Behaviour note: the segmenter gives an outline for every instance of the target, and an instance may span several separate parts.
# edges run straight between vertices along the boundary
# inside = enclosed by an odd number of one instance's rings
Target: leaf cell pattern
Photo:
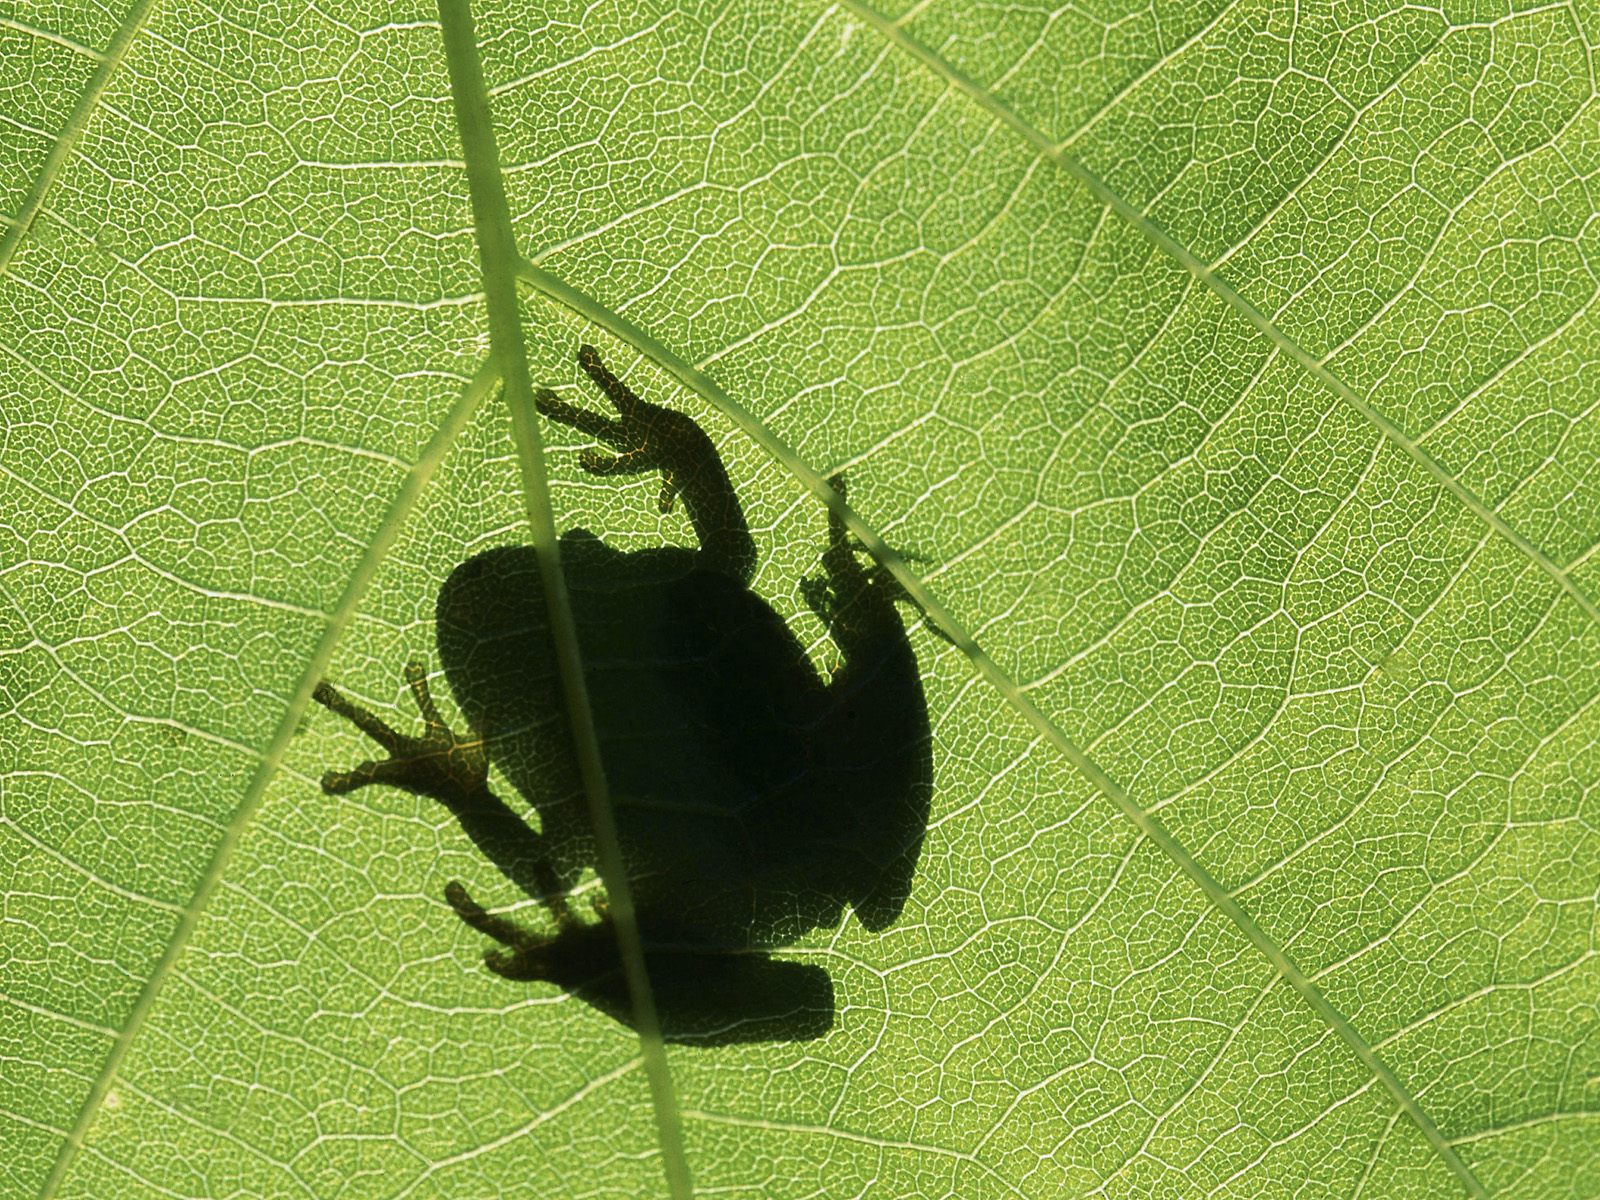
[[[329,673],[363,703],[405,711],[393,665],[431,645],[433,592],[456,561],[527,534],[518,470],[489,352],[474,229],[434,9],[377,5],[37,4],[0,18],[0,715],[0,864],[5,876],[0,1006],[0,1191],[21,1196],[513,1196],[659,1193],[668,1121],[699,1191],[788,1196],[1597,1195],[1600,1068],[1596,799],[1600,797],[1600,421],[1596,409],[1600,15],[1587,3],[1005,5],[959,0],[876,6],[482,4],[474,12],[523,284],[523,327],[536,381],[573,382],[572,347],[595,340],[638,387],[678,398],[715,434],[765,550],[755,585],[821,649],[798,588],[826,528],[816,484],[845,469],[862,525],[905,553],[910,582],[957,644],[918,633],[937,756],[933,821],[906,916],[880,936],[849,925],[799,946],[835,978],[838,1025],[821,1043],[667,1051],[675,1102],[653,1104],[640,1041],[558,994],[511,989],[481,970],[438,895],[450,877],[492,896],[496,883],[425,802],[376,792],[330,801],[314,780],[357,749],[347,732],[305,714],[313,682]],[[685,533],[638,494],[589,486],[560,435],[548,455],[556,520],[645,546]]]

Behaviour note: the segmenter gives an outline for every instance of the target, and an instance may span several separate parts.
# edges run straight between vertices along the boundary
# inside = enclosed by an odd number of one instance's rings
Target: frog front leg
[[[909,644],[894,601],[905,598],[903,590],[881,564],[863,567],[841,516],[830,507],[828,514],[829,543],[822,556],[824,577],[805,577],[801,582],[802,595],[811,611],[824,623],[845,661],[835,673],[835,685],[848,683],[850,675],[859,673],[864,662],[876,660],[876,653],[888,649],[909,653]],[[842,500],[847,494],[844,476],[835,474],[828,482]]]
[[[669,512],[681,494],[701,547],[700,556],[704,565],[747,585],[753,576],[757,558],[755,544],[737,496],[712,441],[690,417],[641,399],[604,365],[593,345],[581,345],[578,358],[581,367],[607,396],[621,418],[615,421],[565,401],[546,388],[535,397],[539,410],[550,419],[587,433],[618,451],[613,457],[586,450],[580,457],[581,468],[594,475],[639,474],[658,469],[663,475],[658,503],[661,513]]]
[[[567,919],[566,899],[542,846],[542,838],[490,790],[487,780],[488,758],[482,738],[460,738],[446,725],[432,698],[423,666],[415,661],[407,663],[404,674],[425,725],[422,737],[414,737],[399,733],[369,710],[354,704],[325,680],[317,685],[312,697],[320,704],[354,724],[389,754],[386,758],[367,761],[350,770],[328,770],[320,782],[325,794],[344,794],[372,784],[385,784],[440,801],[448,808],[477,847],[510,880],[526,894],[541,898],[558,921]]]
[[[820,720],[825,763],[817,772],[839,824],[850,828],[840,885],[864,927],[877,932],[897,920],[908,897],[927,822],[932,788],[931,731],[915,655],[896,604],[910,598],[882,564],[863,565],[838,512],[829,509],[829,542],[822,555],[824,577],[802,579],[802,593],[812,611],[824,622],[843,659],[830,678]],[[846,489],[841,475],[829,481],[842,498]]]

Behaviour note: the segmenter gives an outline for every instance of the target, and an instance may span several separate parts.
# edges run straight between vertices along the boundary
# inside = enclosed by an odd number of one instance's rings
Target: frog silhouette
[[[832,1027],[833,983],[822,967],[771,957],[811,929],[837,926],[847,906],[868,931],[883,931],[899,917],[909,896],[931,800],[931,735],[916,658],[896,604],[904,596],[881,565],[864,565],[832,510],[820,576],[801,581],[802,596],[827,629],[841,661],[824,679],[787,623],[750,588],[758,553],[738,498],[711,439],[687,416],[640,399],[584,345],[578,362],[617,410],[614,420],[541,391],[536,404],[546,418],[589,434],[617,453],[583,452],[579,465],[596,477],[661,472],[660,510],[666,513],[681,496],[699,544],[622,552],[581,527],[558,540],[589,697],[658,1019],[668,1040],[703,1044],[816,1037]],[[571,743],[535,554],[530,546],[492,548],[457,566],[438,593],[437,640],[446,679],[472,733],[460,738],[442,721],[417,662],[405,670],[425,725],[422,737],[403,735],[323,682],[314,697],[371,736],[389,755],[322,778],[331,795],[382,782],[439,800],[502,875],[548,908],[554,932],[536,931],[486,911],[455,881],[445,896],[461,919],[499,944],[484,955],[490,969],[511,979],[551,981],[626,1024],[633,1021],[611,917],[603,906],[591,922],[573,914],[568,893],[596,859],[595,838]],[[488,764],[496,765],[538,818],[538,830],[490,790]]]

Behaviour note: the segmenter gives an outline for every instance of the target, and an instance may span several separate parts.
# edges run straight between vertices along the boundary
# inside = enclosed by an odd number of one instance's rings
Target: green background
[[[1600,1196],[1600,370],[1600,8],[1577,3],[999,3],[475,6],[474,15],[522,274],[522,330],[535,384],[577,387],[576,344],[590,340],[642,394],[692,413],[717,439],[764,553],[755,585],[829,664],[829,645],[798,591],[826,539],[819,479],[845,469],[860,525],[906,555],[906,580],[957,644],[914,630],[936,739],[933,817],[906,915],[881,936],[848,921],[788,952],[834,977],[836,1028],[816,1043],[665,1050],[674,1100],[652,1102],[640,1039],[573,999],[492,976],[440,893],[456,877],[491,904],[515,899],[435,803],[385,789],[323,797],[319,774],[367,755],[357,734],[307,701],[322,675],[410,724],[400,664],[430,654],[437,583],[475,549],[528,540],[524,487],[496,374],[438,14],[427,6],[22,3],[0,16],[0,1195],[24,1197],[573,1197],[663,1194],[676,1161],[707,1196]],[[630,549],[691,536],[653,508],[654,482],[592,481],[575,467],[580,438],[547,428],[554,519]]]

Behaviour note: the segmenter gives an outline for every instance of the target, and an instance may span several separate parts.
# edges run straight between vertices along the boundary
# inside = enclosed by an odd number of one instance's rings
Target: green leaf
[[[479,5],[473,12],[505,203],[474,215],[465,167],[489,142],[458,125],[437,13],[427,8],[136,3],[22,5],[0,26],[0,876],[0,1193],[27,1197],[652,1195],[847,1196],[1592,1196],[1600,1173],[1600,613],[1599,16],[1588,3],[1018,5]],[[436,803],[381,788],[324,797],[320,773],[369,755],[358,734],[308,702],[322,676],[409,725],[401,664],[433,653],[433,597],[450,569],[480,548],[533,540],[527,513],[545,490],[556,530],[583,525],[628,550],[691,537],[682,516],[656,513],[653,483],[585,477],[569,430],[516,445],[498,385],[576,387],[586,340],[643,394],[692,414],[718,441],[764,553],[755,586],[829,665],[829,644],[798,590],[825,542],[829,474],[848,473],[854,535],[882,552],[929,618],[913,632],[935,730],[934,812],[907,912],[880,935],[850,920],[781,953],[833,976],[835,1027],[815,1042],[663,1048],[552,989],[494,977],[440,895],[451,878],[501,906],[517,900]],[[516,261],[502,252],[479,270],[489,219],[508,218]],[[523,342],[528,373],[515,382],[497,326]]]

